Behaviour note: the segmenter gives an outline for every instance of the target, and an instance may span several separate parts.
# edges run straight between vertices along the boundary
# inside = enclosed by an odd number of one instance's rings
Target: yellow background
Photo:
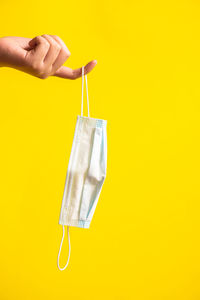
[[[56,78],[41,80],[18,71],[6,68],[0,68],[1,103],[0,112],[1,143],[0,152],[0,233],[0,299],[5,300],[102,299],[117,300],[126,299],[193,300],[200,299],[200,219],[200,192],[199,187],[200,157],[200,2],[195,0],[181,1],[113,1],[95,1],[89,0],[79,1],[24,1],[2,0],[0,6],[0,36],[10,35],[32,37],[42,34],[56,34],[64,40],[72,55],[65,65],[78,68],[92,59],[97,59],[98,63],[95,69],[88,77],[91,116],[108,120],[108,172],[90,229],[71,228],[71,238],[72,250],[69,268],[64,272],[58,271],[56,263],[63,228],[58,223],[67,167],[73,138],[76,119],[81,107],[81,79],[73,81]],[[67,254],[67,244],[66,239],[61,261],[64,265]]]

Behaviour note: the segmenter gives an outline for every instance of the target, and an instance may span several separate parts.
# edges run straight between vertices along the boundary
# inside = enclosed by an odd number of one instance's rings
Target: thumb
[[[62,66],[52,75],[55,76],[68,79],[76,79],[82,76],[82,68],[74,69],[74,70],[70,68],[63,66]],[[92,69],[96,66],[97,62],[96,60],[91,60],[84,68],[84,74],[87,74],[92,71]]]

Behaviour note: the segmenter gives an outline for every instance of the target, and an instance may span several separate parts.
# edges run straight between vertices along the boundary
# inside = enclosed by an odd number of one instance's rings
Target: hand
[[[82,74],[82,68],[74,69],[63,66],[64,62],[70,57],[70,53],[64,42],[57,36],[53,35],[48,35],[44,34],[44,35],[36,37],[32,39],[20,37],[12,37],[12,36],[0,38],[0,66],[11,67],[22,71],[43,79],[47,78],[49,76],[56,76],[64,78],[73,79],[79,78]],[[90,72],[95,66],[97,62],[93,60],[86,65],[84,69],[86,74]]]

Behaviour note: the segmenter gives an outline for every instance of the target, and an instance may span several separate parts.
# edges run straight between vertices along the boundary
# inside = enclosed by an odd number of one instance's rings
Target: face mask
[[[84,75],[84,66],[82,69],[82,93],[81,116],[78,116],[76,124],[74,137],[67,173],[61,209],[59,222],[63,227],[63,233],[58,256],[58,268],[62,271],[68,266],[71,248],[70,245],[69,226],[72,226],[84,228],[89,228],[100,194],[106,174],[107,158],[107,139],[106,126],[107,122],[106,120],[91,118],[89,114],[89,104],[87,80],[87,75]],[[68,241],[69,250],[67,263],[62,269],[59,265],[59,260],[65,233],[65,225],[67,225]],[[83,117],[83,106],[84,84],[84,77],[86,82],[88,117]]]

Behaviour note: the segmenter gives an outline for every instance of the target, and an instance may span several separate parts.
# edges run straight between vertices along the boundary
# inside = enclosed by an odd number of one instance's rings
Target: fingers
[[[56,36],[51,36],[46,34],[44,35],[36,37],[29,42],[30,51],[27,51],[26,59],[31,69],[30,72],[34,75],[41,78],[46,78],[49,76],[54,74],[62,65],[70,55],[69,51],[65,45],[61,40],[61,39]]]
[[[70,68],[63,66],[64,62],[69,58],[70,54],[69,50],[65,44],[58,36],[52,35],[44,35],[35,37],[35,38],[29,41],[28,46],[30,50],[27,49],[27,54],[25,57],[27,61],[28,66],[30,66],[30,70],[26,71],[37,77],[44,79],[51,75],[56,76],[63,78],[74,79],[81,77],[82,73],[82,68],[80,68],[73,70]],[[89,73],[95,66],[97,62],[94,60],[90,62],[85,66],[85,74]]]
[[[50,36],[52,37],[57,41],[61,48],[59,55],[55,61],[52,66],[53,73],[55,73],[64,63],[69,57],[71,54],[64,42],[57,36],[53,35]]]
[[[47,54],[50,47],[49,43],[48,42],[45,38],[41,36],[37,36],[29,42],[30,47],[32,47],[33,48],[30,53],[31,54],[34,56],[34,60],[38,62],[39,63],[43,62],[43,61]]]
[[[63,66],[62,66],[54,73],[54,77],[55,76],[63,78],[72,79],[76,79],[82,76],[82,68],[79,68],[74,70],[70,68]],[[84,67],[84,74],[87,74],[92,71],[92,69],[96,66],[97,62],[98,61],[94,60],[90,62]]]
[[[53,38],[49,35],[45,35],[47,34],[41,36],[46,39],[46,40],[49,44],[49,48],[48,52],[45,57],[44,60],[44,64],[48,67],[52,67],[52,66],[56,60],[59,54],[61,49],[61,45]]]

